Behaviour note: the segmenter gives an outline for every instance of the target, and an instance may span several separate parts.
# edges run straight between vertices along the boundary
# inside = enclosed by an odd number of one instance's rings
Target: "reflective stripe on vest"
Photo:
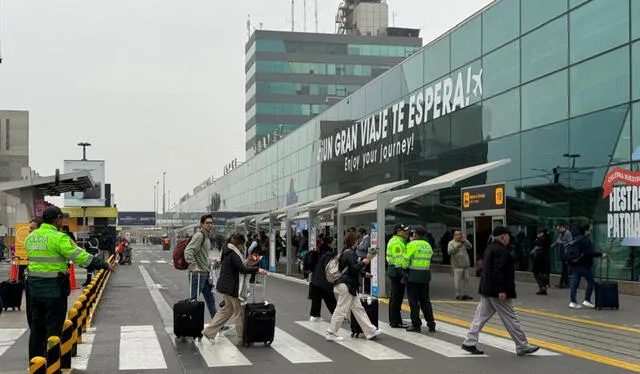
[[[413,254],[409,261],[408,268],[414,270],[427,270],[430,268],[430,264],[433,253],[432,249],[428,242],[420,239],[421,240],[414,240],[407,245],[411,248]]]
[[[27,276],[30,277],[36,277],[51,278],[55,278],[58,276],[59,272],[44,272],[28,271]]]

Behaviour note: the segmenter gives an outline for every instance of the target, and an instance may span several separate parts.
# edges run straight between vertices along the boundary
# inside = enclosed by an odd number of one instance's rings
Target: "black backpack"
[[[564,257],[569,264],[574,264],[578,262],[584,256],[584,252],[581,251],[581,247],[577,244],[583,239],[583,236],[578,236],[565,244],[563,250]]]
[[[318,250],[314,250],[312,251],[308,251],[304,256],[302,260],[303,264],[303,270],[306,271],[312,272],[314,271],[317,264],[319,258],[319,254]]]

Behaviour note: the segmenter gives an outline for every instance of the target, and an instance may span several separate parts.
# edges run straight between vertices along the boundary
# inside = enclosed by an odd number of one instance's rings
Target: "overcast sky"
[[[0,39],[3,61],[0,65],[0,109],[28,110],[30,114],[30,165],[42,175],[52,174],[56,168],[62,168],[64,159],[80,159],[81,149],[75,144],[86,140],[94,145],[87,150],[89,159],[106,159],[107,181],[111,183],[120,210],[153,210],[153,185],[167,172],[166,189],[171,191],[171,204],[210,175],[221,176],[224,164],[236,157],[244,161],[245,136],[244,45],[247,40],[247,15],[256,27],[260,21],[264,29],[291,30],[290,0],[252,0],[224,2],[220,0],[0,0]],[[395,26],[419,28],[425,44],[488,4],[492,0],[450,0],[446,1],[388,0],[391,12],[396,12]],[[319,0],[319,32],[333,33],[335,14],[340,0]],[[296,0],[295,31],[303,31],[303,0]],[[314,31],[313,0],[307,0],[307,31]]]

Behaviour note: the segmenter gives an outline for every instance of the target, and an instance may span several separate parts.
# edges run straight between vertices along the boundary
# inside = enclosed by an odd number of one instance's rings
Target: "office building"
[[[0,183],[15,180],[20,180],[22,168],[29,166],[29,111],[0,110]],[[15,221],[16,207],[20,200],[0,191],[0,236],[10,234],[15,225]]]

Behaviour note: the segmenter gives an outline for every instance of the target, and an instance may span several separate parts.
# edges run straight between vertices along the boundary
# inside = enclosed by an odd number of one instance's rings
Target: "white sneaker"
[[[572,301],[569,305],[570,308],[574,309],[578,309],[582,307],[581,305],[573,302]]]
[[[593,308],[591,309],[595,308],[595,305],[590,302],[586,300],[584,302],[583,300],[582,306],[583,306],[587,308]]]
[[[343,341],[344,339],[343,337],[335,334],[329,331],[327,331],[327,333],[325,336],[326,340],[329,341]]]
[[[311,316],[309,320],[311,322],[320,322],[324,320],[320,317],[317,317]]]
[[[383,332],[379,329],[376,329],[376,330],[369,334],[366,334],[365,337],[368,340],[374,339],[375,338],[381,334]]]

